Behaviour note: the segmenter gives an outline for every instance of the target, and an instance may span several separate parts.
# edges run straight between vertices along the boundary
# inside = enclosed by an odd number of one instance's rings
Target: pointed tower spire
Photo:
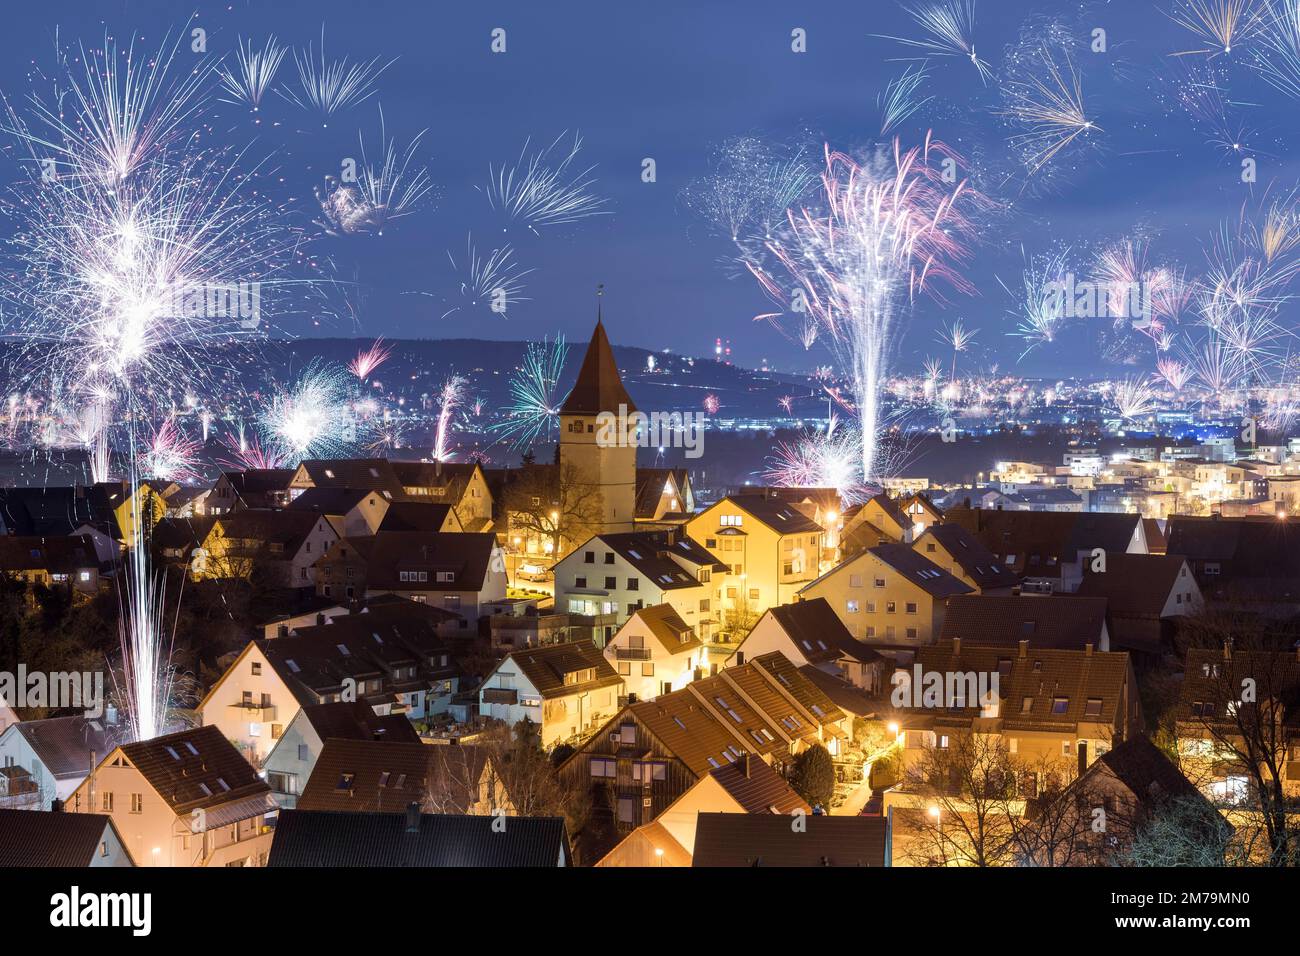
[[[603,283],[597,288],[597,321],[574,386],[560,409],[561,415],[577,415],[594,416],[603,411],[617,413],[620,405],[625,405],[629,414],[637,408],[624,387],[609,341],[603,326],[602,302],[603,296]]]

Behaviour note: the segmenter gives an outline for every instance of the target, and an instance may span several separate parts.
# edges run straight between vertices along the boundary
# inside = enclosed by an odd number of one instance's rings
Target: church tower
[[[561,430],[559,448],[560,467],[566,470],[571,465],[578,481],[598,488],[602,498],[601,522],[595,533],[629,532],[634,530],[636,487],[636,428],[627,428],[623,418],[618,428],[601,427],[598,417],[602,411],[619,417],[621,405],[625,417],[637,410],[622,382],[598,308],[598,319],[574,386],[560,409]]]

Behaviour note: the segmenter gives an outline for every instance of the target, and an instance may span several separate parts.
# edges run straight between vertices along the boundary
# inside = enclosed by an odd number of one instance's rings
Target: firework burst
[[[508,244],[494,249],[485,257],[480,255],[471,235],[467,235],[465,259],[460,267],[449,249],[447,254],[453,270],[461,275],[460,292],[466,308],[485,306],[495,314],[505,314],[512,304],[529,300],[524,294],[523,278],[531,273],[532,269],[521,270],[515,262],[513,248]],[[443,314],[443,318],[463,306],[455,306]]]
[[[238,40],[233,64],[224,64],[218,68],[226,102],[247,104],[253,112],[258,112],[265,94],[269,91],[288,48],[279,44],[272,35],[261,49],[255,49],[251,40],[246,45],[242,39]]]
[[[321,225],[330,233],[336,235],[354,235],[372,233],[382,236],[386,224],[415,212],[432,192],[433,185],[427,170],[416,162],[415,155],[425,131],[419,132],[403,151],[386,134],[386,125],[382,108],[379,112],[381,160],[376,164],[371,161],[364,137],[359,134],[361,161],[356,183],[341,183],[331,175],[326,178],[324,187],[316,187],[315,194],[322,211]]]
[[[314,46],[310,44],[305,52],[293,51],[300,87],[279,90],[284,97],[302,109],[315,112],[325,120],[336,113],[359,104],[373,95],[375,81],[395,60],[380,65],[380,57],[375,57],[368,61],[351,63],[347,58],[331,61],[326,59],[324,26],[322,27],[319,57],[315,54]]]
[[[506,410],[504,420],[492,426],[492,430],[497,431],[516,448],[529,448],[539,441],[549,441],[552,429],[558,421],[559,410],[563,397],[558,388],[568,354],[568,346],[561,334],[554,341],[530,342],[526,347],[523,362],[510,381],[511,400]]]
[[[841,424],[833,415],[825,429],[803,433],[792,441],[778,443],[762,477],[766,483],[781,487],[810,488],[831,488],[837,490],[844,505],[859,503],[869,497],[869,491],[862,481],[860,468],[862,440],[852,426]]]
[[[511,221],[520,222],[536,234],[541,228],[574,222],[594,216],[609,214],[606,201],[591,190],[596,181],[591,175],[594,165],[580,171],[572,169],[581,150],[581,137],[575,133],[572,145],[566,150],[561,145],[566,131],[545,148],[529,153],[531,139],[526,141],[518,159],[512,164],[503,164],[500,168],[489,167],[489,178],[485,190],[491,207]]]
[[[789,210],[786,228],[767,247],[796,287],[792,293],[767,269],[751,267],[766,293],[776,301],[806,309],[829,335],[852,386],[854,403],[860,415],[863,478],[874,479],[879,462],[882,390],[903,309],[924,289],[934,294],[937,280],[965,293],[973,290],[955,269],[970,255],[964,240],[974,233],[969,214],[987,203],[963,182],[954,187],[944,183],[940,161],[954,158],[949,149],[927,139],[924,146],[903,151],[895,141],[892,153],[877,154],[864,164],[827,147],[823,178],[824,209]]]
[[[974,37],[975,15],[975,0],[941,0],[941,2],[919,4],[903,7],[906,13],[925,35],[918,38],[895,37],[880,35],[882,39],[891,39],[924,52],[926,56],[961,57],[969,61],[976,70],[985,85],[993,76],[987,64],[976,55]]]
[[[353,440],[355,425],[349,410],[347,378],[342,369],[313,363],[306,368],[292,387],[273,396],[269,405],[258,418],[258,428],[270,458],[294,461],[304,458],[341,457]]]
[[[1131,422],[1150,415],[1154,408],[1156,396],[1153,387],[1147,380],[1127,379],[1116,384],[1112,398],[1121,418]]]
[[[1179,0],[1170,14],[1173,21],[1191,32],[1207,46],[1198,49],[1183,51],[1175,55],[1204,54],[1214,56],[1231,53],[1234,47],[1259,33],[1265,26],[1263,13],[1256,5],[1256,0]]]
[[[200,476],[195,466],[201,449],[200,443],[187,437],[172,419],[167,419],[154,432],[142,464],[143,475],[168,481],[184,482],[197,480]]]
[[[463,376],[453,373],[444,382],[439,392],[439,408],[433,452],[433,460],[439,462],[449,461],[453,456],[450,446],[456,416],[465,399],[468,382]]]
[[[918,97],[917,92],[927,77],[925,65],[912,68],[908,68],[898,77],[890,81],[876,102],[881,114],[880,136],[884,137],[888,135],[911,116],[932,100],[933,96]]]
[[[391,356],[392,347],[384,342],[382,337],[376,339],[369,348],[359,352],[348,366],[348,371],[363,383]]]
[[[1033,176],[1079,138],[1103,131],[1088,114],[1084,102],[1081,80],[1068,55],[1062,52],[1063,68],[1047,48],[1041,48],[1037,58],[1037,69],[1003,85],[1007,103],[1000,113],[1021,131],[1010,136],[1009,143],[1018,154],[1029,175]]]

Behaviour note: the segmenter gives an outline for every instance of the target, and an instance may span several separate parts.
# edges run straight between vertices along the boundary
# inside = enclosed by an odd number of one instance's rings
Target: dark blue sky
[[[614,342],[708,354],[716,335],[732,339],[737,362],[803,369],[828,360],[815,349],[810,355],[751,317],[769,307],[752,280],[728,275],[721,262],[731,250],[679,201],[680,189],[707,172],[711,148],[728,137],[744,135],[859,150],[878,134],[877,94],[904,68],[905,47],[872,34],[919,35],[897,4],[886,0],[795,4],[775,2],[398,2],[394,0],[237,0],[229,5],[48,0],[7,5],[0,43],[0,88],[10,97],[23,94],[31,62],[48,63],[55,33],[97,44],[105,29],[154,41],[196,12],[214,53],[232,47],[239,35],[262,40],[268,33],[300,46],[317,39],[323,22],[331,56],[396,58],[371,100],[331,120],[329,128],[274,96],[264,109],[256,150],[275,152],[289,196],[310,214],[313,185],[355,149],[357,128],[373,129],[382,103],[390,134],[403,141],[427,127],[422,154],[441,195],[421,213],[394,224],[382,237],[320,239],[319,253],[332,259],[341,279],[357,281],[358,325],[335,319],[294,325],[296,334],[382,334],[387,336],[525,338],[558,332],[580,339],[590,333],[596,282],[606,283],[605,317]],[[1286,162],[1296,104],[1269,89],[1242,64],[1249,48],[1213,61],[1230,85],[1234,116],[1251,131],[1260,174],[1253,191],[1239,181],[1237,162],[1212,144],[1162,93],[1174,52],[1196,48],[1196,39],[1166,16],[1172,2],[1063,3],[979,0],[975,46],[997,75],[1021,40],[1051,28],[1078,41],[1072,52],[1100,132],[1084,150],[1063,152],[1053,188],[1019,193],[1020,181],[1001,182],[1008,152],[997,84],[982,86],[969,62],[934,58],[924,92],[936,97],[898,131],[907,144],[929,129],[969,156],[1012,211],[989,224],[968,274],[980,290],[977,298],[957,298],[945,309],[923,302],[900,349],[904,365],[943,351],[933,340],[940,320],[960,318],[979,330],[980,358],[1010,367],[1023,346],[1011,337],[1013,301],[996,280],[1018,288],[1023,255],[1057,244],[1086,256],[1103,244],[1139,234],[1148,239],[1154,256],[1199,268],[1214,227],[1266,191],[1294,187],[1297,170]],[[516,157],[526,136],[546,143],[564,131],[580,130],[601,193],[614,213],[535,235],[512,235],[530,299],[503,317],[465,310],[440,319],[459,287],[445,253],[462,253],[469,230],[488,248],[500,232],[480,191],[490,165]],[[1028,373],[1097,370],[1092,329],[1084,329],[1020,362]],[[224,113],[234,140],[253,129],[239,108]],[[1106,28],[1109,52],[1095,55],[1087,48],[1092,27]],[[495,56],[488,48],[493,27],[507,29],[508,52]],[[639,177],[643,157],[655,158],[659,181],[646,185]],[[808,53],[791,53],[790,31],[807,30]],[[285,62],[280,80],[294,79],[292,62]]]

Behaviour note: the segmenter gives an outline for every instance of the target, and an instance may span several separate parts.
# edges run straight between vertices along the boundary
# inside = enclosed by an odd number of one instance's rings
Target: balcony
[[[615,647],[615,656],[617,660],[642,661],[648,661],[652,659],[651,651],[647,648],[633,648]]]
[[[238,701],[229,705],[244,711],[240,718],[253,722],[274,722],[276,709],[274,705],[250,701]]]

